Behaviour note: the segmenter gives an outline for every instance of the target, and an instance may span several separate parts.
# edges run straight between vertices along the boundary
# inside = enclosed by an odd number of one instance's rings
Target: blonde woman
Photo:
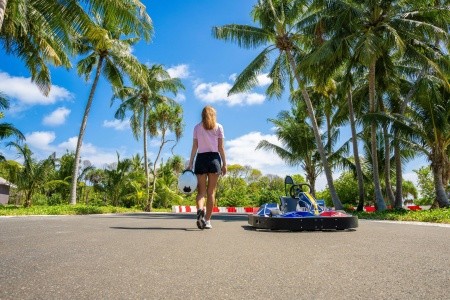
[[[226,159],[224,149],[224,131],[222,125],[216,122],[216,112],[214,108],[210,106],[206,106],[202,111],[202,121],[195,126],[193,136],[193,142],[188,169],[192,170],[195,157],[195,162],[194,173],[196,174],[198,182],[196,199],[197,205],[197,227],[200,229],[212,229],[211,218],[213,207],[215,200],[215,195],[217,183],[220,175],[225,175],[227,171]],[[206,196],[206,213],[204,208],[205,198]]]

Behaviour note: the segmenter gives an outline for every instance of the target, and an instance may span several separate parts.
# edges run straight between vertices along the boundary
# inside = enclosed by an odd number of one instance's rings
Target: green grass
[[[373,212],[369,213],[365,212],[353,212],[353,214],[357,216],[361,219],[386,220],[407,221],[428,222],[437,223],[441,223],[450,224],[450,208],[445,209],[437,209],[416,211],[402,210],[387,210],[383,212]]]
[[[142,210],[138,208],[130,208],[107,206],[92,206],[80,204],[75,205],[70,205],[48,206],[34,206],[27,208],[20,206],[8,205],[4,206],[0,205],[0,216],[9,216],[32,215],[77,215],[96,214],[119,213],[142,212]],[[157,209],[153,211],[169,211],[168,209],[160,210],[162,209]]]

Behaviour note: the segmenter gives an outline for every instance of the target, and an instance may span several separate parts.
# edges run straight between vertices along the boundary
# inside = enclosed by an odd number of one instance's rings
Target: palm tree
[[[402,140],[411,148],[425,155],[431,163],[436,194],[436,200],[440,207],[446,207],[450,206],[448,197],[445,191],[445,175],[448,179],[448,168],[450,141],[450,108],[450,96],[448,83],[437,78],[431,75],[426,75],[418,83],[417,91],[414,96],[414,101],[411,102],[411,108],[408,108],[405,115],[376,113],[373,117],[386,119],[394,123],[402,132],[407,138]]]
[[[131,46],[135,44],[138,40],[136,37],[120,39],[121,35],[131,33],[128,25],[124,26],[114,19],[108,19],[106,15],[104,19],[97,17],[97,21],[100,27],[108,31],[108,34],[103,36],[97,36],[91,39],[87,39],[82,37],[77,41],[78,51],[81,54],[87,54],[87,56],[78,62],[77,67],[79,75],[84,75],[87,81],[95,67],[95,73],[94,80],[91,87],[80,128],[77,143],[75,155],[75,164],[73,172],[70,203],[75,205],[76,201],[77,176],[82,142],[90,110],[98,82],[102,73],[115,90],[123,87],[124,79],[124,75],[128,75],[133,83],[146,85],[146,76],[141,64],[138,61],[131,53]],[[139,26],[140,19],[136,18],[136,26]]]
[[[128,188],[131,183],[132,163],[131,159],[125,159],[121,160],[119,155],[117,152],[117,163],[113,163],[108,166],[104,171],[105,178],[104,179],[104,189],[109,200],[112,205],[115,206],[119,205],[120,200],[125,197],[128,193]]]
[[[53,0],[0,0],[0,36],[7,54],[12,54],[24,61],[31,74],[31,78],[45,95],[49,93],[51,86],[49,63],[58,66],[71,67],[70,58],[74,50],[73,37],[79,35],[88,37],[103,36],[107,34],[106,30],[99,27],[88,16],[100,13],[114,19],[120,23],[125,25],[131,30],[148,40],[151,34],[151,21],[145,10],[145,6],[138,0],[113,0],[109,1],[97,0],[86,0],[82,1],[70,0],[63,1]]]
[[[147,200],[146,211],[151,211],[156,192],[157,170],[157,164],[163,148],[168,142],[178,142],[178,141],[182,134],[183,129],[182,116],[183,112],[181,106],[175,103],[171,105],[163,102],[156,105],[154,109],[149,112],[148,125],[150,137],[160,136],[160,144],[157,155],[153,163],[153,168],[152,172],[153,178],[153,186],[150,201]],[[175,135],[175,141],[166,139],[170,131]]]
[[[0,30],[1,30],[4,18],[6,8],[7,4],[7,0],[0,0]]]
[[[401,57],[409,57],[410,62],[418,62],[427,57],[417,49],[430,53],[436,52],[433,46],[436,36],[445,36],[449,16],[448,7],[435,5],[434,1],[413,1],[407,4],[397,1],[377,1],[316,1],[316,5],[324,9],[319,13],[321,29],[326,29],[323,35],[328,38],[327,46],[322,47],[321,56],[330,53],[336,52],[345,60],[350,58],[356,63],[366,68],[369,87],[369,113],[377,112],[377,97],[381,97],[381,93],[376,93],[376,78],[379,74],[377,68],[377,61],[386,55]],[[371,140],[373,168],[373,178],[375,186],[376,202],[380,211],[386,207],[382,196],[378,171],[378,164],[376,144],[376,122],[371,123]],[[333,65],[340,65],[337,61]]]
[[[236,42],[240,46],[246,48],[257,48],[261,46],[265,46],[261,53],[247,66],[237,78],[235,83],[229,92],[230,94],[247,90],[255,86],[257,76],[264,68],[268,67],[270,56],[273,51],[278,50],[278,55],[268,74],[272,81],[267,90],[268,95],[280,97],[284,88],[284,80],[288,79],[292,90],[293,81],[296,81],[306,105],[309,118],[313,129],[314,135],[333,203],[336,209],[342,209],[343,207],[335,190],[331,171],[322,141],[313,106],[305,85],[305,80],[301,78],[299,71],[299,61],[306,41],[304,35],[296,31],[296,26],[306,9],[305,1],[295,0],[260,0],[254,7],[252,14],[255,21],[259,23],[261,27],[231,24],[213,28],[213,34],[215,38]]]
[[[13,136],[17,138],[19,140],[24,140],[25,136],[15,127],[12,124],[8,123],[0,123],[0,140],[2,140]],[[1,110],[5,110],[9,108],[9,100],[0,93],[0,110]],[[0,111],[0,118],[1,120],[4,116],[4,112]],[[4,159],[3,155],[0,154],[0,160]]]
[[[12,124],[8,123],[0,123],[0,140],[2,140],[13,136],[17,138],[20,142],[21,141],[25,140],[25,136],[15,127]],[[0,93],[0,118],[1,120],[4,116],[3,112],[1,110],[8,109],[9,107],[9,102],[7,98],[3,97],[4,96]],[[1,152],[0,154],[0,161],[6,160],[5,159],[5,158]]]
[[[147,153],[147,139],[148,131],[147,126],[149,111],[155,108],[158,103],[168,103],[172,104],[176,102],[163,93],[170,92],[176,95],[180,89],[184,88],[181,82],[178,78],[171,78],[168,72],[160,65],[154,65],[149,68],[145,67],[147,81],[146,84],[134,87],[127,87],[116,91],[114,96],[123,100],[116,112],[115,117],[122,120],[125,118],[127,111],[131,111],[130,121],[131,127],[134,136],[138,141],[142,134],[143,142],[143,146],[144,166],[146,178],[147,200],[149,196],[150,184],[149,167]]]
[[[340,121],[339,125],[343,125],[348,122],[350,124],[352,148],[354,164],[354,172],[355,172],[358,185],[358,200],[357,211],[363,211],[363,208],[365,199],[364,176],[362,171],[361,160],[358,147],[357,120],[357,114],[355,113],[355,109],[353,97],[354,92],[352,87],[354,79],[351,72],[341,73],[343,74],[338,74],[338,98],[342,99],[338,106],[337,117]]]
[[[54,167],[55,160],[54,155],[50,155],[47,159],[41,161],[37,161],[32,157],[33,153],[26,144],[22,146],[15,142],[11,142],[6,146],[10,147],[14,147],[22,158],[23,160],[23,166],[18,177],[17,185],[19,191],[24,192],[24,206],[29,208],[32,204],[32,197],[39,189],[43,188],[43,186],[47,181],[51,172]]]
[[[274,152],[282,159],[292,166],[300,165],[306,174],[306,179],[309,183],[311,187],[311,192],[315,197],[315,185],[317,178],[322,171],[322,167],[320,163],[320,158],[318,154],[313,131],[311,127],[306,120],[307,118],[304,113],[304,107],[303,103],[298,103],[297,107],[293,108],[291,112],[283,111],[279,113],[277,119],[269,119],[269,121],[275,125],[276,129],[275,134],[282,143],[282,147],[265,140],[260,141],[256,149],[261,149],[270,150]]]

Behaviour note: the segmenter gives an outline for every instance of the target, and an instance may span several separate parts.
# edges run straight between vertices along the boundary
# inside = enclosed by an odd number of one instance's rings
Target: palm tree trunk
[[[7,4],[7,0],[0,0],[0,30],[1,32],[3,22],[4,20],[5,13]]]
[[[311,177],[310,180],[311,190],[311,194],[312,194],[315,199],[316,197],[316,191],[315,187],[316,179],[315,177]]]
[[[395,203],[395,197],[393,193],[390,178],[391,165],[390,162],[390,141],[388,136],[387,125],[383,125],[383,134],[385,146],[385,173],[384,171],[385,177],[386,193],[388,196],[389,202],[390,200],[391,207],[394,207]]]
[[[304,168],[306,173],[306,179],[309,184],[310,184],[311,188],[310,192],[315,198],[315,185],[317,177],[315,172],[314,167],[310,167],[312,168]]]
[[[147,206],[149,202],[150,190],[150,184],[149,179],[150,181],[149,174],[148,162],[147,149],[147,116],[148,112],[147,111],[147,107],[144,107],[143,126],[143,134],[144,154],[144,165],[146,180],[146,204]]]
[[[371,149],[373,172],[374,189],[375,195],[375,200],[377,207],[377,211],[382,211],[386,210],[386,205],[384,201],[381,189],[378,167],[377,146],[376,125],[375,121],[371,121]],[[369,95],[370,113],[376,113],[375,88],[375,61],[369,66]]]
[[[70,200],[70,204],[74,205],[76,204],[77,184],[79,163],[81,151],[82,142],[86,127],[88,117],[91,107],[96,88],[98,83],[104,58],[103,56],[100,56],[97,66],[96,73],[93,84],[91,88],[87,104],[86,105],[78,137],[75,155],[74,167],[72,175],[71,191]]]
[[[395,204],[395,208],[402,209],[403,195],[402,186],[403,180],[402,171],[401,150],[399,142],[400,133],[398,129],[394,127],[394,152],[396,172],[396,183]],[[403,100],[400,105],[400,109],[399,114],[403,115],[406,109],[411,98],[418,88],[417,84],[414,84],[412,88],[411,88],[406,96]],[[427,73],[427,69],[423,68],[420,72],[417,79],[416,78],[416,83]]]
[[[395,129],[394,136],[394,156],[395,160],[396,178],[396,188],[395,199],[394,208],[398,209],[402,209],[403,195],[402,184],[403,180],[402,175],[402,165],[401,160],[400,147],[398,139],[399,139],[399,134],[398,130]]]
[[[326,116],[327,132],[327,150],[329,154],[332,153],[332,145],[331,138],[332,140],[331,133],[331,123],[330,116],[327,112]]]
[[[24,205],[24,207],[31,207],[31,200],[32,194],[31,190],[29,191],[27,191],[25,195],[26,195]]]
[[[329,189],[333,204],[336,210],[343,210],[343,206],[337,194],[333,181],[331,170],[328,163],[323,144],[320,135],[312,104],[308,93],[305,88],[301,88],[301,80],[298,74],[294,71],[298,68],[296,68],[296,64],[292,55],[291,51],[286,51],[289,61],[298,85],[301,90],[301,92],[306,104],[309,117],[311,121],[315,138],[322,163],[327,180],[328,187]]]
[[[356,126],[354,111],[353,105],[352,94],[351,90],[349,89],[347,100],[348,100],[349,114],[350,123],[352,138],[353,154],[355,161],[355,165],[358,184],[358,191],[359,199],[357,209],[357,211],[363,211],[365,194],[364,187],[363,176],[362,172],[360,159],[359,154],[357,137]]]
[[[441,160],[435,152],[434,155],[433,153],[434,158],[431,165],[433,173],[435,189],[436,193],[436,200],[438,203],[440,208],[445,208],[450,207],[449,200],[445,191],[445,190],[442,179],[442,158]]]
[[[160,147],[159,148],[158,153],[153,166],[153,172],[152,170],[153,176],[153,187],[150,201],[146,208],[146,211],[151,211],[154,199],[156,192],[155,193],[157,176],[156,171],[157,163],[158,161],[163,148],[166,142],[165,139],[165,130],[162,130],[161,143]]]

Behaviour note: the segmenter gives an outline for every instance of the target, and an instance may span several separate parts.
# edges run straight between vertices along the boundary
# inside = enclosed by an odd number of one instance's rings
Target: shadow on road
[[[157,219],[164,220],[164,219],[169,220],[167,219],[189,220],[196,221],[196,213],[127,213],[127,214],[101,215],[95,217],[102,218],[115,218],[124,219],[124,218],[153,220]],[[173,227],[134,227],[116,226],[114,227],[110,227],[111,229],[126,230],[152,230],[185,231],[199,231],[200,229],[195,228]],[[234,222],[238,221],[240,222],[248,220],[248,215],[244,214],[213,214],[212,219],[213,220],[225,222]]]
[[[189,228],[177,228],[159,227],[109,227],[112,229],[132,230],[170,230],[189,231],[199,231],[199,229]]]
[[[196,220],[196,213],[128,213],[126,214],[117,214],[105,216],[106,215],[101,215],[95,216],[101,218],[123,218],[146,219],[187,219]],[[220,220],[225,222],[242,221],[248,221],[248,214],[229,214],[223,213],[225,214],[212,214],[212,220]]]

